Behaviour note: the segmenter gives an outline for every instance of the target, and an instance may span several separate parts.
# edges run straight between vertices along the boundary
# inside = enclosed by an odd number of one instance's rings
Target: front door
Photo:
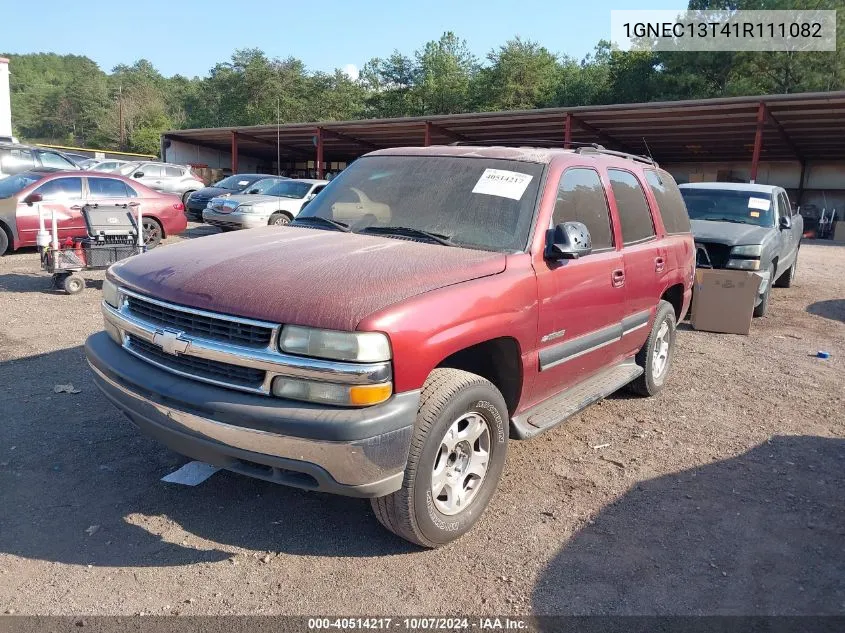
[[[82,185],[82,177],[64,177],[50,180],[30,192],[42,194],[43,200],[40,204],[47,232],[51,231],[53,213],[55,213],[60,239],[87,235],[87,230],[81,212],[83,202]],[[35,246],[39,223],[38,213],[39,204],[28,205],[19,201],[17,209],[17,222],[19,238],[22,246]]]
[[[591,167],[571,167],[561,175],[551,226],[569,221],[583,222],[590,232],[593,248],[592,254],[576,259],[553,261],[545,260],[535,264],[540,299],[539,316],[539,372],[535,384],[534,403],[541,401],[565,388],[578,383],[614,361],[619,356],[619,345],[625,302],[625,282],[622,255],[616,247],[608,204],[599,173]]]

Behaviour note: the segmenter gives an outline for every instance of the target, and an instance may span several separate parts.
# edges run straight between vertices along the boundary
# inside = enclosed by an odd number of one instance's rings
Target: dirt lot
[[[749,337],[681,331],[669,388],[653,401],[616,395],[532,442],[512,442],[504,479],[488,511],[474,532],[439,551],[419,551],[381,529],[365,501],[297,491],[221,472],[194,489],[159,481],[187,460],[143,437],[96,390],[82,356],[84,337],[102,327],[98,306],[102,274],[89,273],[88,291],[74,298],[53,292],[32,251],[9,255],[0,260],[0,612],[51,614],[256,614],[561,613],[778,614],[845,613],[845,247],[807,243],[802,247],[796,287],[776,290],[769,317],[757,321]],[[53,386],[73,382],[81,394],[53,394]],[[213,230],[193,225],[187,235],[196,237]],[[812,358],[819,349],[832,352],[830,361]]]

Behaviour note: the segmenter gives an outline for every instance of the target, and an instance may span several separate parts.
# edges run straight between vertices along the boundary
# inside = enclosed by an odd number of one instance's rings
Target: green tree
[[[452,32],[445,32],[438,41],[431,41],[415,54],[417,67],[416,84],[413,90],[420,105],[420,114],[443,114],[464,112],[470,109],[471,100],[469,87],[477,68],[477,60],[470,52],[465,40],[460,39]]]
[[[535,42],[517,37],[487,55],[490,66],[482,69],[476,74],[476,87],[477,103],[480,109],[503,110],[524,109],[546,107],[554,103],[555,92],[561,78],[561,69],[556,56]]]

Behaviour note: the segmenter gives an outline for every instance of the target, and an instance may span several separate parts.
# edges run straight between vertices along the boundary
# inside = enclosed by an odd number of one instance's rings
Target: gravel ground
[[[380,529],[366,501],[298,491],[224,472],[194,488],[162,483],[159,479],[187,461],[143,436],[96,391],[83,358],[82,341],[102,326],[98,306],[102,273],[87,273],[88,291],[73,297],[53,292],[33,250],[9,255],[0,260],[0,612],[26,614],[531,614],[784,614],[845,613],[845,425],[843,418],[845,354],[845,247],[807,242],[802,248],[796,286],[775,291],[769,317],[757,320],[749,337],[695,332],[682,325],[669,386],[654,400],[615,395],[532,442],[512,442],[504,478],[485,516],[470,534],[440,551],[420,551]],[[53,385],[71,383],[82,393],[53,393]],[[186,237],[197,237],[215,230],[192,224]],[[820,349],[832,352],[827,362],[812,357]]]

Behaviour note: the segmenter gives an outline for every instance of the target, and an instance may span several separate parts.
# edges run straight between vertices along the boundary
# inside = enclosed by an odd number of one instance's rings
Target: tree
[[[560,81],[561,68],[555,55],[535,42],[517,37],[487,55],[490,66],[481,70],[476,76],[476,85],[475,91],[480,109],[501,110],[525,109],[549,106],[554,103],[555,90]]]
[[[438,41],[429,41],[422,50],[418,50],[415,55],[418,68],[416,74],[417,81],[413,91],[417,96],[420,106],[420,114],[444,114],[468,111],[471,102],[469,89],[473,76],[477,69],[477,62],[474,56],[470,53],[465,40],[460,39],[452,32],[445,32]]]

